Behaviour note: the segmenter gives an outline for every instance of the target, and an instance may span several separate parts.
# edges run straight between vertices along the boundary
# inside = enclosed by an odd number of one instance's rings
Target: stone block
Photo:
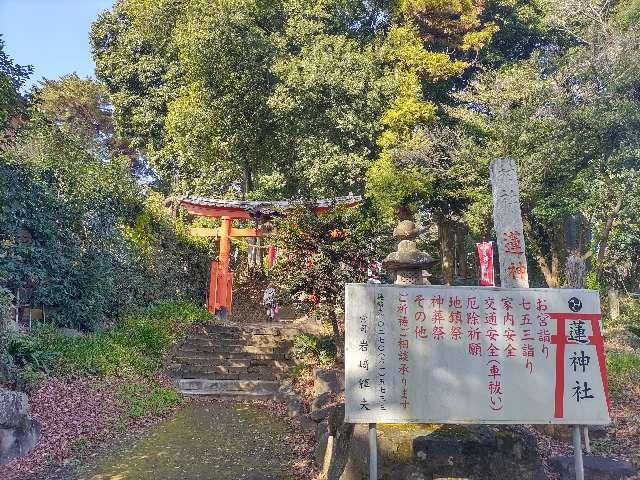
[[[333,406],[327,406],[329,407],[322,408],[322,409],[311,412],[310,417],[316,422],[320,422],[328,418],[332,412],[335,407]]]
[[[32,449],[38,441],[40,434],[40,427],[38,423],[28,417],[27,412],[27,397],[24,393],[5,390],[0,390],[0,465],[5,464],[10,459],[22,456]]]
[[[322,437],[322,435],[323,435],[329,431],[328,426],[328,422],[326,421],[322,421],[324,422],[317,423],[316,426],[316,430],[315,437],[316,441]]]
[[[26,393],[7,390],[0,390],[0,428],[9,428],[16,427],[22,424],[24,418],[27,414],[27,397]]]
[[[337,431],[344,422],[345,414],[345,409],[344,404],[339,404],[333,407],[328,417],[328,427],[330,435],[337,436]]]
[[[452,478],[474,480],[516,479],[521,480],[546,480],[541,459],[537,452],[535,440],[523,427],[509,427],[420,424],[378,425],[378,468],[380,480],[427,480]],[[340,480],[366,480],[368,469],[368,425],[357,424],[354,430],[348,462]]]
[[[309,433],[313,433],[316,432],[318,423],[311,419],[309,415],[299,415],[297,418],[300,426],[303,430]]]
[[[572,426],[568,425],[548,424],[541,424],[539,425],[533,425],[533,428],[555,439],[568,443],[572,443]],[[608,426],[604,425],[593,425],[588,427],[589,429],[589,435],[591,440],[603,438],[608,434]]]
[[[302,402],[298,399],[294,397],[289,397],[287,400],[287,413],[290,418],[298,417],[304,413],[304,406]]]
[[[325,392],[313,400],[311,406],[311,411],[313,412],[321,409],[330,405],[333,401],[331,392]]]
[[[316,440],[316,444],[314,450],[314,459],[316,466],[320,469],[322,469],[324,465],[325,454],[330,433],[326,432]]]
[[[337,370],[314,368],[313,370],[314,384],[314,395],[317,397],[327,392],[337,394],[344,391],[344,373]]]
[[[585,473],[585,480],[623,480],[636,474],[637,470],[628,462],[600,456],[594,456],[591,455],[583,457],[583,461]],[[560,475],[561,480],[571,480],[575,479],[575,468],[573,456],[557,456],[549,459],[550,466],[556,470]]]
[[[327,446],[327,451],[325,454],[325,462],[323,470],[326,480],[340,480],[345,472],[345,468],[349,460],[351,449],[351,443],[353,436],[354,424],[342,422],[338,427],[335,436],[330,434]]]
[[[479,425],[450,425],[439,427],[430,434],[416,437],[413,441],[413,455],[418,459],[422,471],[435,477],[461,477],[476,480],[499,478],[517,478],[521,480],[542,480],[546,478],[534,438],[526,429],[519,427]]]

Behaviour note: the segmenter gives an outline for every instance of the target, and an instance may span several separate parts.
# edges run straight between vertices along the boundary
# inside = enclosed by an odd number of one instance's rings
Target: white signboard
[[[496,231],[500,271],[501,286],[511,288],[524,288],[529,287],[522,218],[520,206],[519,189],[516,161],[511,158],[500,158],[490,162],[490,177],[492,186],[494,227]]]
[[[509,423],[609,424],[608,394],[598,292],[589,290],[555,289],[508,289],[488,287],[409,286],[348,284],[346,288],[346,421],[354,423]]]

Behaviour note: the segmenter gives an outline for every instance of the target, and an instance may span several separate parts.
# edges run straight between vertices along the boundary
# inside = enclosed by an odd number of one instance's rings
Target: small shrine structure
[[[180,204],[188,213],[199,216],[221,219],[221,226],[217,228],[191,228],[190,233],[195,236],[218,238],[219,244],[219,252],[218,259],[212,261],[211,267],[208,304],[208,308],[210,312],[224,311],[227,316],[231,312],[233,296],[233,273],[230,268],[231,248],[231,238],[256,238],[264,236],[266,232],[260,228],[236,228],[232,225],[234,220],[252,220],[259,225],[263,222],[280,215],[297,206],[310,204],[302,201],[264,201],[230,200],[195,197],[185,197],[180,200]],[[317,200],[310,202],[316,213],[322,213],[335,206],[355,207],[362,202],[362,197],[350,195],[348,196]]]

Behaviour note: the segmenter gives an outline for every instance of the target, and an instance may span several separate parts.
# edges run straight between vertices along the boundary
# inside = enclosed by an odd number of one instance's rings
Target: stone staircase
[[[280,382],[294,365],[291,355],[292,338],[299,333],[298,329],[282,324],[275,323],[251,324],[225,324],[200,326],[193,329],[185,340],[174,347],[167,366],[167,372],[175,380],[180,391],[188,395],[204,395],[222,398],[272,398],[278,391]]]

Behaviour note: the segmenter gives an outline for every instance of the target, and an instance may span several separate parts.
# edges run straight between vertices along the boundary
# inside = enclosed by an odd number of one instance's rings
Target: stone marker
[[[338,405],[332,411],[329,417],[329,434],[333,439],[331,445],[330,453],[328,447],[325,454],[326,480],[339,480],[343,473],[349,457],[350,446],[354,428],[354,424],[348,423],[344,423],[344,405]],[[327,454],[330,454],[330,458],[327,463]]]
[[[34,447],[38,440],[40,435],[40,428],[37,422],[29,418],[27,411],[27,397],[25,393],[0,389],[0,466],[13,458],[19,457],[27,453]]]
[[[491,161],[489,168],[493,194],[493,216],[496,233],[500,267],[500,279],[502,288],[525,288],[529,287],[522,218],[521,213],[517,169],[515,160],[511,158],[501,158]]]

